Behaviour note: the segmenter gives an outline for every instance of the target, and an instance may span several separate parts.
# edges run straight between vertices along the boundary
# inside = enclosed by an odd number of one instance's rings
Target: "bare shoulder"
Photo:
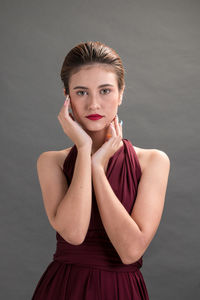
[[[140,164],[141,169],[142,173],[144,170],[150,162],[155,161],[162,163],[166,164],[166,168],[170,166],[170,160],[168,156],[164,151],[157,149],[146,149],[138,147],[137,147],[134,145],[133,147],[135,151]]]
[[[46,151],[40,154],[38,158],[38,162],[42,159],[53,161],[62,169],[63,169],[63,166],[64,162],[68,155],[72,147],[69,148],[68,148],[61,150],[53,151],[55,150],[50,151]]]

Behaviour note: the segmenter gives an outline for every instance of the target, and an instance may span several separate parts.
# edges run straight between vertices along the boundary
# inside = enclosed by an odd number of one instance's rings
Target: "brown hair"
[[[69,94],[69,81],[70,77],[73,73],[78,71],[83,65],[87,65],[96,63],[100,63],[107,64],[112,66],[117,77],[119,92],[125,87],[125,82],[124,77],[125,71],[120,57],[115,50],[104,44],[98,41],[86,41],[88,42],[83,42],[77,45],[71,49],[65,58],[61,69],[60,76],[66,90],[66,93]]]

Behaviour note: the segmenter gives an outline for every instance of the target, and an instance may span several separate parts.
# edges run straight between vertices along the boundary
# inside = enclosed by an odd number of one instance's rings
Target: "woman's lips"
[[[90,116],[86,117],[89,118],[91,120],[97,120],[102,118],[104,116]]]

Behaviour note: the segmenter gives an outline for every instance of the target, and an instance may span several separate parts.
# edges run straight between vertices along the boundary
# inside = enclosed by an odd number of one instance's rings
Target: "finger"
[[[69,109],[70,101],[69,97],[66,97],[66,99],[64,103],[64,117],[66,120],[66,117],[69,117]]]
[[[111,129],[109,129],[109,132],[107,132],[106,137],[106,141],[107,141],[112,137],[112,133]],[[110,128],[110,126],[108,127]]]
[[[115,137],[117,135],[116,132],[114,124],[113,125],[112,121],[110,125],[111,131],[112,136],[110,137]]]
[[[67,95],[64,102],[64,106],[66,106],[67,105],[69,100],[69,96]]]
[[[123,131],[122,127],[123,121],[121,120],[119,124],[120,132],[121,132],[120,135],[122,137],[123,137],[123,133],[122,130]]]
[[[119,124],[119,119],[117,114],[114,120],[114,122],[116,130],[116,134],[119,135],[121,134]]]
[[[119,123],[119,119],[117,114],[116,130],[118,135],[122,137],[123,136],[122,131],[122,126],[123,122],[122,119]]]

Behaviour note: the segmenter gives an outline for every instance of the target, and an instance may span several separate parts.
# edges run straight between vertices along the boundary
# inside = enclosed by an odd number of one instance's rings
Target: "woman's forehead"
[[[72,70],[72,75],[82,71],[88,71],[92,70],[97,71],[101,70],[104,71],[115,72],[115,71],[112,65],[107,64],[103,63],[93,63],[89,64],[86,64],[78,67],[74,69],[74,73]]]
[[[107,65],[105,66],[101,66],[104,64],[97,64],[93,65],[89,65],[83,66],[78,70],[74,73],[72,74],[70,79],[74,82],[81,80],[86,81],[88,80],[88,78],[93,81],[97,81],[101,79],[103,77],[101,76],[108,78],[106,79],[113,82],[111,83],[116,83],[116,75],[112,66]],[[95,73],[95,76],[92,75]]]

